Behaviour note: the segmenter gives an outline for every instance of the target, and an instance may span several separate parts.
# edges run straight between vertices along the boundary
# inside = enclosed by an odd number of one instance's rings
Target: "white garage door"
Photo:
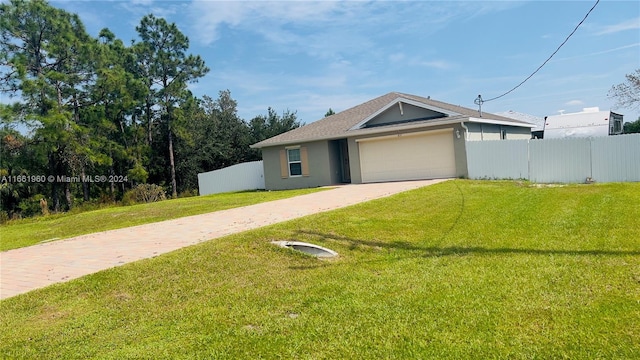
[[[456,171],[452,129],[447,130],[388,136],[377,138],[358,140],[361,168],[362,182],[375,182],[455,177]]]

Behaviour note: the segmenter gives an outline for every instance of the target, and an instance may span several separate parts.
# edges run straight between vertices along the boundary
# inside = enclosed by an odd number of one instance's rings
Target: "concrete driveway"
[[[422,181],[394,182],[387,183],[342,185],[326,191],[243,207],[138,226],[90,234],[3,252],[0,253],[0,300],[56,283],[68,281],[82,276],[127,263],[156,256],[178,249],[212,239],[321,212],[327,211],[379,198],[441,182],[446,180],[426,180]]]

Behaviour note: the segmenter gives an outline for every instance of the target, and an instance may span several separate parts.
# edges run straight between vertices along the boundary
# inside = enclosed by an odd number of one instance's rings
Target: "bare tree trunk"
[[[124,127],[123,121],[121,118],[118,120],[122,136],[123,142],[126,150],[127,149],[128,151],[128,143],[126,137],[126,133]]]
[[[70,188],[69,182],[65,182],[64,184],[65,197],[68,209],[69,210],[71,210],[73,206],[73,201],[71,193]]]
[[[110,168],[110,172],[112,176],[112,180],[110,183],[110,193],[112,200],[115,200],[115,182],[114,184],[113,178],[115,178],[115,171],[112,164]]]
[[[53,209],[55,212],[59,212],[60,208],[59,189],[57,181],[57,168],[55,159],[55,155],[53,152],[48,154],[49,161],[49,165],[50,175],[48,176],[52,177],[53,181],[51,181],[51,194],[53,202]]]
[[[110,186],[110,196],[112,201],[115,201],[115,184],[113,180],[115,176],[115,172],[113,164],[114,164],[113,157],[113,152],[111,148],[111,146],[109,150],[109,155],[112,160],[110,167],[110,173],[111,177]]]
[[[146,106],[147,127],[148,140],[147,138],[148,143],[146,144],[150,145],[152,142],[152,122],[151,105],[149,101],[147,101]]]
[[[83,192],[83,199],[86,203],[87,202],[90,200],[89,187],[89,183],[85,181],[86,174],[84,165],[83,167],[82,165],[81,172],[81,176]]]
[[[172,132],[170,128],[168,132],[169,148],[170,168],[171,174],[172,194],[172,198],[177,198],[177,189],[176,180],[175,165],[173,147]]]

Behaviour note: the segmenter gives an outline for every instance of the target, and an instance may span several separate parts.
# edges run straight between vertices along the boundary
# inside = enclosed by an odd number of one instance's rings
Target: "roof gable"
[[[450,116],[457,116],[462,115],[456,112],[427,104],[404,97],[398,97],[393,100],[350,128],[350,130],[354,130],[359,129],[376,126],[380,126],[418,121],[438,119]]]

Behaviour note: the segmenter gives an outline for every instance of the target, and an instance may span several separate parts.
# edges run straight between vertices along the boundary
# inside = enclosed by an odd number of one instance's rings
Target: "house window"
[[[296,148],[294,149],[287,149],[288,166],[289,170],[289,176],[302,176],[302,165],[300,152],[300,148]]]
[[[304,146],[293,146],[280,150],[280,166],[281,178],[284,179],[292,177],[306,177],[310,176],[309,167],[307,148]]]

